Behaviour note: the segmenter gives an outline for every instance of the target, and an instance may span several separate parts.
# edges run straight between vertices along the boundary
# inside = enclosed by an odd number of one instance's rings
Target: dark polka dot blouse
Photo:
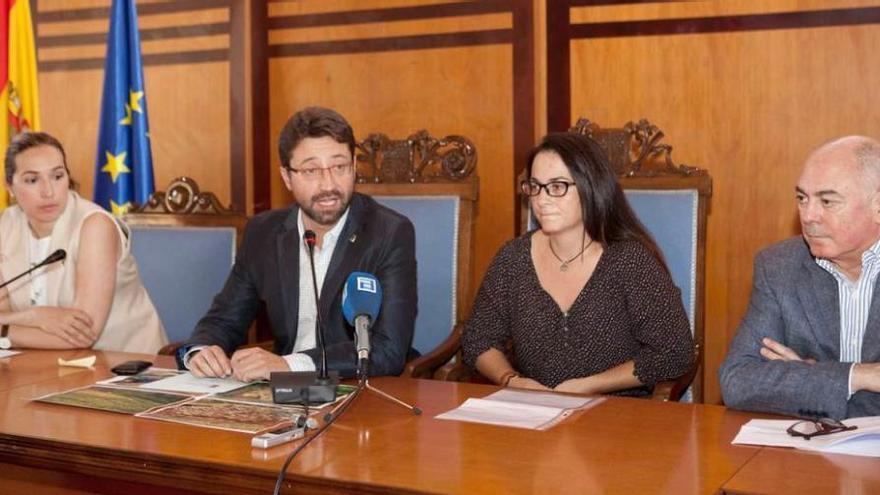
[[[471,315],[465,327],[462,343],[465,363],[472,367],[478,357],[491,348],[512,352],[512,364],[520,373],[550,387],[572,378],[586,377],[634,359],[635,374],[646,386],[635,389],[620,391],[619,395],[648,395],[656,382],[678,377],[688,371],[693,358],[693,340],[679,291],[664,268],[641,243],[632,241],[613,243],[606,247],[594,271],[568,312],[563,312],[541,285],[531,259],[531,233],[510,241],[497,253],[483,281]]]

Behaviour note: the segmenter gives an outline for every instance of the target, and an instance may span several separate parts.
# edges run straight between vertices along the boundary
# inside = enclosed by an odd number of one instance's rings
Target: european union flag
[[[145,92],[135,0],[113,0],[111,10],[107,47],[95,176],[94,201],[116,215],[121,216],[135,203],[143,205],[154,190],[154,183]]]

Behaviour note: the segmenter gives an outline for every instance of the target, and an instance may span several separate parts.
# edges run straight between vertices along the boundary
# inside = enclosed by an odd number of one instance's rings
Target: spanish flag
[[[9,142],[16,134],[29,130],[40,130],[38,84],[37,86],[36,56],[29,0],[0,0],[0,86],[3,90],[0,94],[0,113],[6,108],[5,115],[0,120],[0,179],[0,210],[7,205],[7,193],[5,187],[5,170],[3,159]]]

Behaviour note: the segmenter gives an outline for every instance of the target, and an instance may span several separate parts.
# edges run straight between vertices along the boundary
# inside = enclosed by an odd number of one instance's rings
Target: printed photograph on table
[[[210,428],[249,433],[255,433],[279,426],[292,420],[296,413],[289,408],[273,405],[261,405],[227,401],[208,397],[201,399],[166,407],[138,415],[139,417],[188,424]]]
[[[151,368],[135,375],[125,376],[118,376],[97,382],[98,384],[128,387],[139,387],[142,385],[178,375],[184,372],[173,369]]]
[[[294,408],[304,409],[303,407],[295,404],[275,404],[273,401],[271,388],[268,382],[262,381],[252,383],[244,387],[227,392],[215,394],[213,397],[219,399],[251,404],[284,406],[289,409]],[[337,399],[334,403],[342,399],[346,396],[354,391],[356,387],[349,385],[337,385]],[[318,406],[310,406],[310,409],[319,409],[327,405]]]
[[[146,412],[159,407],[190,400],[191,396],[183,394],[138,390],[140,389],[118,388],[92,385],[87,387],[51,394],[34,399],[39,402],[79,407],[126,414],[136,414]]]

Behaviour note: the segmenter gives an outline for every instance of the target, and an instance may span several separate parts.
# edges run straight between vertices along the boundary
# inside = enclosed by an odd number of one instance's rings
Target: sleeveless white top
[[[93,347],[97,349],[154,354],[169,341],[155,308],[140,279],[136,263],[130,252],[130,235],[127,227],[97,205],[70,191],[66,207],[54,226],[45,249],[46,255],[58,249],[66,249],[67,257],[63,262],[55,263],[39,270],[35,277],[24,277],[7,287],[12,311],[19,311],[32,306],[32,296],[38,292],[37,305],[72,307],[76,288],[76,270],[82,226],[85,220],[93,214],[107,215],[117,225],[122,252],[116,264],[116,280],[112,305],[103,330]],[[42,262],[45,256],[29,256],[32,235],[25,213],[17,206],[9,206],[0,214],[0,273],[6,281],[28,269],[32,258]]]

